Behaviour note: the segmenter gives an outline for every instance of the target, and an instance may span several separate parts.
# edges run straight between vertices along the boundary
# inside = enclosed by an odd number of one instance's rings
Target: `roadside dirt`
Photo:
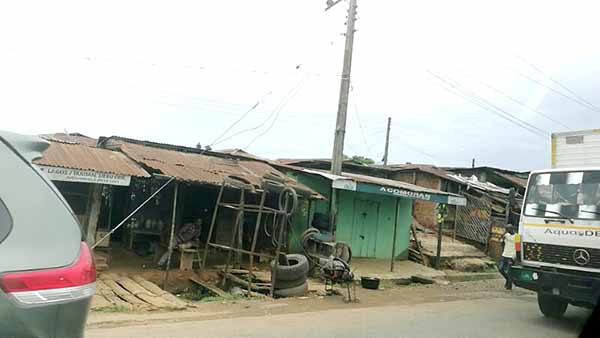
[[[356,287],[358,302],[348,303],[344,302],[345,290],[339,288],[341,295],[329,296],[320,296],[313,294],[306,297],[282,299],[248,299],[219,301],[199,303],[197,308],[185,311],[173,312],[127,313],[96,313],[92,312],[88,321],[88,327],[114,327],[132,325],[146,325],[150,323],[210,320],[214,319],[272,315],[279,314],[319,311],[332,309],[377,307],[391,305],[403,305],[471,299],[523,297],[534,296],[530,292],[523,290],[504,291],[502,280],[485,280],[472,282],[425,285],[414,284],[407,286],[398,286],[390,284],[383,284],[379,290],[368,290]]]

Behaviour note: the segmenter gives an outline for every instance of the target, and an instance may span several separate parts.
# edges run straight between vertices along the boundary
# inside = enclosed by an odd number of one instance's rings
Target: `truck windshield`
[[[579,171],[577,172],[559,172],[535,174],[531,176],[526,198],[525,209],[525,215],[535,217],[560,218],[585,219],[592,220],[600,220],[600,171]]]

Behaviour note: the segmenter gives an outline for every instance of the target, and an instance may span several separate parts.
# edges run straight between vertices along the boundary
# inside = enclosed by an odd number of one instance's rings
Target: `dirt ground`
[[[121,313],[106,313],[92,312],[88,321],[88,327],[113,327],[129,325],[143,325],[157,321],[169,322],[192,321],[267,315],[319,311],[332,309],[377,307],[391,305],[404,305],[470,299],[500,298],[532,295],[528,291],[522,290],[505,291],[503,287],[503,281],[496,279],[470,282],[434,284],[430,285],[414,284],[407,286],[400,286],[384,283],[379,290],[368,290],[356,287],[357,302],[348,303],[344,301],[345,292],[332,296],[320,296],[315,293],[305,297],[281,299],[245,299],[223,300],[217,299],[211,302],[197,302],[196,307],[185,311],[173,312]]]

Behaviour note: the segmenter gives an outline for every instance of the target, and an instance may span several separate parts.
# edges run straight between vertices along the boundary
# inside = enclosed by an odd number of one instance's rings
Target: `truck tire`
[[[559,318],[563,316],[568,306],[568,302],[558,297],[538,293],[538,303],[540,310],[546,317],[553,318]]]
[[[306,282],[306,277],[301,277],[300,279],[294,280],[289,281],[277,279],[275,283],[275,288],[276,290],[293,288],[296,287],[300,286]]]
[[[308,259],[304,255],[298,254],[288,254],[286,257],[288,261],[289,265],[285,266],[280,264],[277,269],[275,277],[277,281],[294,281],[302,278],[306,279],[307,274],[309,269]],[[275,262],[271,260],[270,266],[272,272],[275,266]]]
[[[277,297],[295,297],[304,296],[308,291],[308,284],[305,280],[305,282],[299,286],[291,288],[276,290],[274,291],[274,295]]]

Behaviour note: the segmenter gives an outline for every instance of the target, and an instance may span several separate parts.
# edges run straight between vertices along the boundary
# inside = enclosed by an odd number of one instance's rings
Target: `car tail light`
[[[519,234],[515,234],[514,240],[515,244],[515,248],[516,252],[521,252],[521,235]]]
[[[25,305],[39,305],[76,300],[92,296],[95,290],[96,272],[92,254],[90,250],[85,242],[81,242],[79,254],[78,258],[71,265],[59,268],[40,270],[7,273],[0,276],[0,288],[19,303]]]

